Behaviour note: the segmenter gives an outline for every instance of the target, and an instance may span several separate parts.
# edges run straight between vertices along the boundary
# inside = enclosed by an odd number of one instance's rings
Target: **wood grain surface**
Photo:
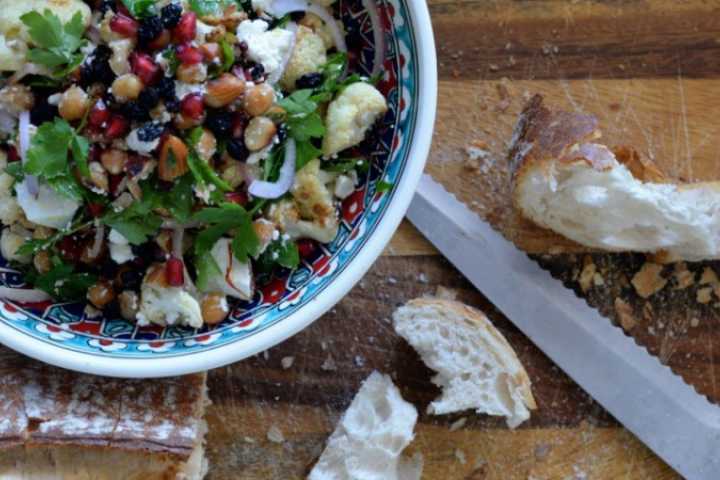
[[[720,284],[706,269],[720,272],[720,263],[661,265],[652,285],[658,288],[645,298],[639,295],[632,281],[648,260],[642,255],[613,255],[591,252],[519,218],[512,209],[505,155],[515,117],[531,94],[542,93],[552,105],[597,114],[607,143],[632,145],[677,181],[720,180],[719,117],[712,108],[720,85],[720,2],[696,0],[589,1],[429,0],[438,49],[440,82],[437,126],[427,170],[554,274],[618,324],[713,401],[720,400],[718,358],[720,350]],[[409,225],[404,223],[385,253],[361,283],[338,306],[311,327],[266,354],[211,373],[209,382],[215,404],[210,411],[209,453],[212,462],[211,479],[303,478],[362,380],[374,369],[391,374],[407,398],[422,412],[438,391],[430,382],[431,374],[408,345],[394,334],[388,320],[394,308],[406,300],[444,288],[458,295],[459,299],[486,311],[517,351],[529,372],[539,407],[529,422],[512,432],[498,419],[470,414],[435,417],[422,413],[411,449],[425,455],[424,479],[674,479],[679,477],[595,403],[504,318]],[[274,424],[287,439],[281,445],[268,441],[265,433]],[[473,161],[466,150],[475,144],[489,153]],[[451,432],[450,425],[465,416],[465,427]],[[292,368],[282,369],[281,359],[293,356]]]

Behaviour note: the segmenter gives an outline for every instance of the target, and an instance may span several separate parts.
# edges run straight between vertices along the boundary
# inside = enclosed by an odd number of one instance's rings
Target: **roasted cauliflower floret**
[[[275,222],[282,232],[293,238],[311,238],[322,243],[331,242],[336,236],[339,224],[337,214],[332,195],[326,184],[333,178],[320,169],[320,161],[316,158],[303,167],[297,174],[293,187],[291,188],[292,200],[283,200],[275,204],[270,208],[269,215],[271,221]]]
[[[231,240],[227,238],[221,238],[215,244],[211,250],[210,254],[220,270],[220,273],[216,273],[209,278],[203,291],[208,293],[213,292],[221,292],[226,295],[244,300],[248,300],[252,298],[253,292],[253,277],[250,262],[242,263],[233,255],[231,244]]]
[[[22,211],[15,197],[12,196],[12,187],[15,179],[6,173],[0,173],[0,221],[5,225],[10,225],[18,221],[22,215]]]
[[[90,22],[91,11],[88,5],[80,0],[0,0],[0,71],[15,71],[21,69],[26,62],[25,58],[30,40],[27,28],[20,19],[24,14],[33,11],[41,13],[48,9],[52,11],[60,20],[63,24],[69,22],[78,11],[82,14],[84,24],[87,28]]]
[[[373,85],[362,82],[357,82],[349,86],[329,104],[326,119],[327,131],[323,141],[322,149],[325,157],[329,157],[337,153],[360,143],[364,138],[369,129],[388,109],[386,101],[382,94]]]
[[[281,86],[287,90],[292,91],[296,88],[295,84],[297,79],[306,74],[319,71],[320,67],[325,64],[327,60],[325,43],[321,37],[305,26],[299,26],[297,31],[296,42],[293,52],[283,75],[280,81]]]
[[[32,262],[32,256],[28,255],[18,255],[17,251],[27,240],[31,238],[31,233],[18,225],[16,225],[11,228],[5,228],[0,235],[0,252],[5,260],[14,261],[25,264]]]
[[[177,287],[169,286],[165,280],[164,265],[157,264],[149,269],[141,287],[141,297],[139,311],[137,315],[137,322],[141,327],[153,323],[159,325],[169,325],[188,326],[194,328],[200,328],[203,324],[202,311],[198,301],[186,287]]]

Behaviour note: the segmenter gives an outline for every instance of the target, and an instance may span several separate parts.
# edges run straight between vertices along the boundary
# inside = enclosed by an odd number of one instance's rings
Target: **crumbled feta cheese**
[[[78,202],[56,192],[46,184],[41,182],[37,196],[31,194],[27,188],[27,180],[26,180],[15,185],[18,203],[24,212],[28,220],[36,224],[57,229],[63,229],[71,222],[74,215],[80,205]]]
[[[268,30],[269,24],[262,20],[245,20],[238,26],[236,34],[239,41],[245,41],[248,46],[248,54],[249,58],[262,64],[265,70],[266,74],[270,75],[282,66],[283,61],[288,55],[293,44],[293,33],[282,28],[276,28],[272,30]]]
[[[193,187],[193,189],[196,197],[203,201],[206,205],[210,203],[210,197],[211,193],[215,190],[215,185],[197,185]]]
[[[114,229],[112,229],[108,237],[110,252],[112,260],[119,264],[125,263],[135,258],[128,241],[121,233]]]
[[[336,180],[335,183],[334,195],[340,199],[344,199],[351,195],[354,191],[355,187],[355,182],[350,176],[346,175],[339,175]]]
[[[193,93],[204,95],[206,91],[205,85],[201,84],[191,84],[178,81],[175,81],[175,85],[176,93],[177,98],[181,100],[186,96]]]
[[[160,141],[159,137],[154,140],[150,141],[141,141],[138,137],[138,129],[134,129],[126,138],[127,147],[137,152],[146,154],[150,153],[158,147]]]
[[[47,100],[49,105],[57,106],[59,105],[62,98],[62,94],[60,93],[56,93],[54,94],[49,96]]]

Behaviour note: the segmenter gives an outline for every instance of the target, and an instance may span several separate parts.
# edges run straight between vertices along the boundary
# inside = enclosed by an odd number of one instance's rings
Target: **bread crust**
[[[505,338],[493,325],[484,313],[479,310],[457,301],[435,298],[418,298],[409,301],[407,305],[413,307],[429,307],[454,313],[465,321],[467,325],[457,325],[461,328],[471,327],[481,329],[496,339],[503,348],[503,353],[515,360],[517,371],[513,377],[515,383],[519,389],[526,407],[531,410],[535,410],[537,405],[531,390],[531,382],[527,373],[512,347]]]

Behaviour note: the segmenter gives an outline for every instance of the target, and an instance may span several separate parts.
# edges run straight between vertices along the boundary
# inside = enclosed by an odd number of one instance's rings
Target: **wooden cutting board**
[[[643,255],[611,255],[592,253],[518,218],[511,209],[505,151],[518,112],[531,93],[543,93],[550,104],[597,114],[609,144],[629,144],[657,163],[664,172],[680,181],[720,180],[720,117],[715,108],[720,87],[720,2],[696,0],[589,1],[429,0],[439,55],[440,86],[438,119],[428,171],[585,297],[714,401],[720,400],[720,368],[716,368],[720,346],[720,285],[705,268],[720,272],[720,263],[645,267],[644,276],[634,277],[647,261]],[[389,320],[393,308],[411,298],[449,287],[464,301],[485,310],[517,350],[530,375],[539,408],[528,423],[511,432],[500,419],[469,414],[435,417],[422,414],[411,450],[423,452],[426,462],[424,479],[670,479],[679,478],[548,360],[406,223],[366,278],[331,312],[296,337],[261,356],[211,373],[209,383],[215,404],[210,410],[209,449],[212,479],[302,479],[362,381],[374,368],[391,374],[407,398],[422,411],[438,392],[430,381],[432,373],[422,365],[415,353],[393,333]],[[273,444],[265,436],[272,425],[280,429],[287,441]],[[471,161],[466,150],[473,143],[489,152],[482,158]],[[642,299],[632,284],[636,284],[659,290]],[[453,432],[449,426],[466,417],[466,426]],[[295,362],[285,370],[280,362],[290,356]]]

